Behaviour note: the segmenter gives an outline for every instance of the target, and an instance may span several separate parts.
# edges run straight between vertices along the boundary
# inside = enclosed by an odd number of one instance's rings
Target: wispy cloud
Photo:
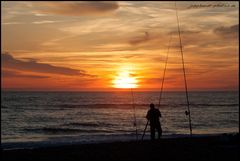
[[[224,38],[229,38],[236,37],[238,36],[239,28],[239,24],[235,24],[235,25],[225,27],[225,26],[218,27],[214,29],[214,33],[215,33],[220,36]]]
[[[111,12],[119,8],[119,6],[117,2],[104,2],[98,1],[87,2],[82,1],[84,2],[40,2],[42,3],[37,2],[33,2],[34,6],[36,3],[37,8],[37,12],[41,14],[51,14],[69,16],[74,16],[93,15],[101,15],[106,13]]]
[[[23,24],[22,22],[3,22],[0,24],[5,25],[10,25]]]
[[[40,21],[34,21],[33,24],[46,24],[58,22],[60,21],[54,21],[46,20],[42,20]]]
[[[145,42],[149,40],[150,38],[149,33],[148,32],[144,32],[145,34],[145,35],[141,37],[137,37],[131,40],[130,39],[130,44],[135,45],[137,45]]]

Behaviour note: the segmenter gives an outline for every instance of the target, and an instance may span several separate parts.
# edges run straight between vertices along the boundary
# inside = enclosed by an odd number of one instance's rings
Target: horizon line
[[[105,89],[87,90],[74,90],[68,89],[70,90],[46,89],[2,89],[1,87],[1,92],[130,92],[131,89]],[[194,89],[192,90],[187,90],[190,92],[239,92],[239,89]],[[133,89],[134,92],[160,92],[160,90],[154,89]],[[174,89],[176,90],[163,90],[163,92],[185,92],[185,90],[180,90]]]

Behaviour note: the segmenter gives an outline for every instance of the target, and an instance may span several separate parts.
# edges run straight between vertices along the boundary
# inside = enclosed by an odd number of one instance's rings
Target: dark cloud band
[[[86,74],[84,70],[78,70],[65,67],[54,66],[49,64],[43,63],[39,63],[34,60],[23,61],[21,60],[16,59],[9,54],[7,53],[3,53],[1,54],[2,62],[2,67],[5,68],[17,70],[28,71],[40,73],[49,73],[53,74],[70,75],[74,75],[87,76],[91,76],[87,74]]]

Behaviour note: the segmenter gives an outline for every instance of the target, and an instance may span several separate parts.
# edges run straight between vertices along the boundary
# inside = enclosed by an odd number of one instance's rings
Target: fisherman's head
[[[150,105],[151,110],[152,109],[154,109],[154,104],[152,102]]]

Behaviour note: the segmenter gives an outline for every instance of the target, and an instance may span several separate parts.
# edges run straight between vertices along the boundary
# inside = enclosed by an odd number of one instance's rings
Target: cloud
[[[179,32],[182,34],[195,34],[202,33],[200,31],[190,30],[183,30]],[[169,35],[178,35],[178,31],[174,30],[176,31],[173,31],[169,32]]]
[[[157,49],[161,48],[159,46],[160,43],[162,47],[168,45],[168,39],[171,37],[167,37],[169,36],[163,33],[153,31],[152,30],[150,35],[150,33],[146,31],[144,36],[143,36],[136,37],[130,40],[129,43],[129,44],[133,45],[131,46],[132,50],[135,45],[138,49],[139,46],[144,47],[144,48],[150,50]]]
[[[92,76],[87,74],[86,74],[84,70],[78,70],[65,67],[54,66],[49,64],[41,63],[39,63],[35,60],[31,59],[27,61],[24,61],[16,59],[9,54],[7,53],[3,53],[1,54],[2,62],[2,67],[16,70],[28,71],[40,73],[49,73],[53,74],[70,75],[75,75],[88,76]]]
[[[135,45],[136,45],[146,42],[150,40],[150,37],[148,32],[145,32],[145,35],[142,37],[137,37],[131,40],[130,39],[130,44]]]
[[[48,76],[36,75],[24,74],[20,74],[22,73],[15,71],[2,69],[4,70],[1,71],[2,77],[10,77],[11,79],[11,77],[26,78],[37,78],[35,79],[44,78],[50,78]]]
[[[226,27],[222,26],[214,29],[214,33],[224,38],[230,38],[237,37],[239,29],[239,24],[237,24],[230,26]]]
[[[40,21],[35,21],[31,23],[36,24],[46,24],[58,22],[60,21],[51,21],[47,20],[44,20]]]
[[[43,14],[51,14],[69,16],[74,16],[93,15],[99,15],[114,11],[115,9],[116,11],[119,7],[118,3],[116,2],[109,2],[93,1],[91,2],[43,2],[39,3],[33,2],[33,4],[36,4],[37,10],[38,13]]]

